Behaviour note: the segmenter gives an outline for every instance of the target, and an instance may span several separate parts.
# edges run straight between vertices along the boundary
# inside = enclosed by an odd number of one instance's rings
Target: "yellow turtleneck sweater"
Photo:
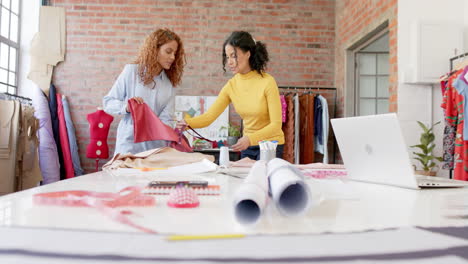
[[[197,117],[187,119],[186,122],[193,128],[201,128],[210,125],[225,109],[231,102],[243,120],[244,128],[243,135],[249,138],[251,147],[257,145],[260,140],[277,140],[279,144],[284,144],[284,135],[282,129],[282,112],[278,88],[275,79],[267,73],[263,73],[263,77],[256,71],[251,71],[246,74],[237,74],[227,82],[227,83],[222,89],[213,105],[203,114]]]

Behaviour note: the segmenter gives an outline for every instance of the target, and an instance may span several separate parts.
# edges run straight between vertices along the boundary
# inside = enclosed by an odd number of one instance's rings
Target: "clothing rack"
[[[320,94],[322,90],[323,94],[326,94],[333,93],[333,112],[334,113],[330,114],[329,113],[330,119],[336,117],[337,105],[337,89],[334,87],[308,87],[288,86],[279,86],[280,91],[283,90],[282,92],[304,93],[309,93]],[[333,133],[331,133],[333,140],[333,148],[332,153],[333,159],[333,163],[336,163],[336,151],[337,145]]]
[[[13,99],[14,100],[18,100],[24,103],[31,105],[32,103],[32,99],[30,98],[17,95],[8,93],[0,93],[0,99],[7,100]]]
[[[450,73],[453,69],[453,63],[455,60],[459,60],[458,59],[467,57],[468,59],[468,52],[452,57],[449,59],[450,63]]]

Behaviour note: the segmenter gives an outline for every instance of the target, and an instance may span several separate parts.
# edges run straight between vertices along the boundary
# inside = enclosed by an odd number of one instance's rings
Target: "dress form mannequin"
[[[96,172],[98,169],[98,165],[99,159],[107,159],[109,156],[109,151],[108,147],[107,140],[109,129],[114,117],[108,114],[99,107],[97,111],[87,115],[87,119],[89,123],[90,129],[90,142],[87,147],[87,151],[86,156],[89,158],[96,158]]]

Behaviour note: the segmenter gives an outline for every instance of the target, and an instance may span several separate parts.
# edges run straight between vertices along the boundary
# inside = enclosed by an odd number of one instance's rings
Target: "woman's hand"
[[[176,129],[183,131],[187,125],[186,121],[184,120],[181,120],[177,121],[176,125]]]
[[[234,151],[242,151],[246,149],[250,146],[250,141],[248,137],[246,136],[242,136],[237,142],[237,143],[232,146],[231,146]]]
[[[128,100],[135,99],[135,101],[139,104],[145,103],[144,102],[144,101],[142,97],[133,97]],[[128,104],[127,102],[126,110],[129,114],[130,113],[128,105]]]

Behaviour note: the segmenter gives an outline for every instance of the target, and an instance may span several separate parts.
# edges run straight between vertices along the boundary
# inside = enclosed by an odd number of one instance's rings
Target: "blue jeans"
[[[242,151],[241,152],[241,159],[247,157],[248,157],[253,160],[260,160],[260,150],[259,146],[251,146],[246,149]],[[278,158],[282,158],[283,156],[284,145],[277,145],[276,152],[276,157]]]

